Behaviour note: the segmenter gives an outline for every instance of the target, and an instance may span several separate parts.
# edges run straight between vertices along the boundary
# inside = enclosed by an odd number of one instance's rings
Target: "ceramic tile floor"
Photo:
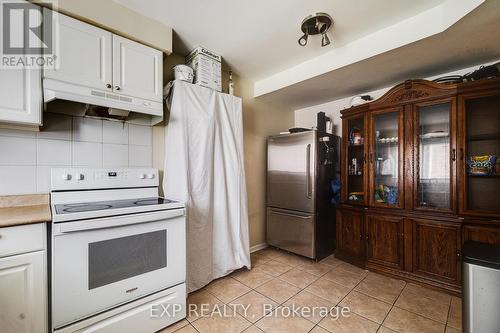
[[[208,309],[226,309],[228,316],[200,316],[194,313],[187,318],[159,332],[162,333],[178,332],[183,333],[255,333],[259,332],[280,333],[334,333],[353,332],[357,333],[370,332],[419,332],[426,333],[439,332],[452,333],[461,331],[461,302],[460,298],[363,270],[330,256],[318,263],[271,247],[251,254],[252,270],[240,270],[213,282],[201,290],[189,295],[188,304],[208,304]],[[296,316],[285,318],[286,312],[282,309],[293,307],[337,307],[350,309],[349,316],[334,318],[317,312],[308,316]],[[241,305],[250,305],[246,314]],[[262,304],[267,304],[265,310]]]

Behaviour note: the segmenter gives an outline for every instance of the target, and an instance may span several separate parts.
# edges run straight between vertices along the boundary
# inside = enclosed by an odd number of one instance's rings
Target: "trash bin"
[[[463,257],[463,333],[475,333],[500,332],[500,246],[476,242],[465,242],[462,253]]]

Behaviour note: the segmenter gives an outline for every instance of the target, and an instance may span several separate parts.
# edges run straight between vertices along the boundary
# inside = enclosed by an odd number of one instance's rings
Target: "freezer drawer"
[[[267,212],[267,244],[301,255],[311,258],[315,257],[314,226],[314,215],[311,214],[268,207]]]
[[[316,145],[315,131],[276,136],[268,138],[267,163],[267,206],[284,208],[298,211],[309,212],[314,212],[315,185]]]

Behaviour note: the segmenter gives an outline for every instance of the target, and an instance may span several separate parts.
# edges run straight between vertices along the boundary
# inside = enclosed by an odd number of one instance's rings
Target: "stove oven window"
[[[91,243],[89,245],[89,290],[103,286],[149,272],[166,267],[167,263],[167,252],[166,248],[167,230],[161,230],[152,232],[102,241]]]

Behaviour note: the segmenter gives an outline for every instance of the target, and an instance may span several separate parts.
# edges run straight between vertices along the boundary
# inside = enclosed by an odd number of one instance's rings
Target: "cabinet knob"
[[[25,314],[21,313],[19,316],[19,317],[21,320],[25,319]]]
[[[115,86],[115,90],[119,91],[120,90],[121,90],[120,86]]]
[[[108,83],[107,85],[106,83],[106,88],[108,88],[108,89],[112,88],[112,85]]]

